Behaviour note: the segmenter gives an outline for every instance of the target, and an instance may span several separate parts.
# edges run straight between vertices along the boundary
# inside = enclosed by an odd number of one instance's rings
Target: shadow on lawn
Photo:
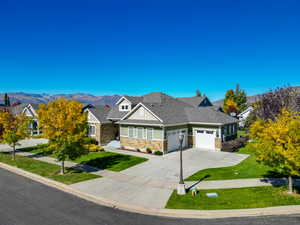
[[[187,191],[188,191],[197,185],[201,182],[210,177],[212,176],[208,174],[206,175],[199,180],[193,184],[191,186],[187,187]]]
[[[109,155],[111,156],[106,156],[99,158],[97,158],[85,161],[82,161],[81,164],[85,164],[90,166],[95,167],[102,169],[105,169],[110,168],[115,165],[125,161],[129,161],[130,160],[130,156],[126,155]]]

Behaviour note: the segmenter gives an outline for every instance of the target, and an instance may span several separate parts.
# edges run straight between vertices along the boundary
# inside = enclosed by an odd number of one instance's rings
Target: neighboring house
[[[108,144],[111,140],[113,140],[117,139],[119,135],[118,136],[119,129],[118,125],[111,121],[107,119],[108,113],[110,112],[111,108],[108,106],[95,106],[89,105],[84,107],[84,111],[87,112],[88,116],[88,136],[91,137],[95,138],[99,144],[100,145],[104,145]]]
[[[32,119],[32,123],[30,125],[31,135],[38,135],[42,133],[39,129],[39,124],[37,116],[38,104],[28,103],[21,103],[15,106],[12,106],[8,109],[10,110],[12,114],[23,114],[31,118]]]
[[[247,119],[251,113],[251,111],[252,113],[254,109],[253,106],[249,106],[248,108],[239,114],[238,114],[237,118],[239,119],[239,125],[240,127],[244,127],[245,125],[245,123]]]

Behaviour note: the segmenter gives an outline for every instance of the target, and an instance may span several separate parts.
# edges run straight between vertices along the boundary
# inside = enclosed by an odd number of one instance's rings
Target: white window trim
[[[91,137],[95,137],[96,135],[96,126],[94,125],[89,125],[89,136]],[[95,130],[94,134],[90,134],[90,127],[94,127],[94,132]]]
[[[154,136],[154,129],[152,128],[146,128],[147,130],[146,134],[146,138],[145,139],[150,141],[155,139],[153,138]],[[152,132],[151,139],[148,139],[148,132],[151,131]]]
[[[137,127],[137,136],[136,134],[137,139],[141,139],[145,139],[144,134],[144,129],[146,128],[142,127]],[[139,137],[138,135],[139,131],[140,129],[142,133],[142,137],[140,138]]]

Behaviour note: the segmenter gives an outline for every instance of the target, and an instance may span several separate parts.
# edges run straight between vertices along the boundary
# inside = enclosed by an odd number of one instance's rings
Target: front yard
[[[115,153],[111,152],[107,152],[103,151],[104,152],[98,152],[90,153],[86,155],[84,155],[76,159],[74,162],[82,164],[84,164],[102,169],[105,169],[118,172],[134,166],[138,164],[142,163],[149,160],[145,158],[128,155]],[[24,151],[33,153],[39,155],[54,157],[55,157],[51,152],[47,151],[47,145],[39,145],[37,146],[20,149],[20,151]]]
[[[67,184],[71,184],[88,180],[92,179],[99,178],[100,176],[92,174],[69,168],[66,168],[66,172],[64,175],[60,175],[60,166],[44,162],[30,158],[16,155],[16,159],[15,161],[11,160],[11,154],[7,153],[0,153],[0,162],[13,166],[14,166],[32,173],[34,173],[44,177],[49,178],[62,183]]]
[[[207,169],[199,171],[186,179],[186,181],[198,181],[203,179],[208,180],[226,180],[235,179],[252,178],[273,177],[278,175],[273,173],[270,167],[260,164],[256,161],[255,156],[249,149],[246,145],[245,147],[241,148],[237,153],[244,154],[249,154],[249,157],[237,165],[228,167]]]
[[[183,196],[177,195],[176,191],[173,192],[165,208],[172,209],[179,209],[202,210],[212,210],[235,209],[260,208],[277,206],[292,205],[300,205],[300,195],[296,194],[290,195],[286,193],[286,187],[273,187],[256,187],[244,188],[230,189],[208,190],[200,190],[198,194],[194,198],[190,192]],[[215,198],[208,198],[205,193],[217,193],[219,196]],[[300,191],[298,188],[298,194]]]

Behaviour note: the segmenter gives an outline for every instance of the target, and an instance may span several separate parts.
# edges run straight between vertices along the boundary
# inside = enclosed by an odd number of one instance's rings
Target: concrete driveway
[[[248,155],[215,151],[199,149],[194,148],[192,149],[188,149],[183,152],[183,158],[184,178],[188,177],[200,170],[210,168],[225,167],[235,165],[239,163],[249,156]],[[154,179],[168,181],[178,181],[179,175],[179,167],[180,163],[179,152],[173,152],[160,157],[153,157],[146,162],[130,168],[125,170],[119,173],[127,175],[132,176],[148,177]],[[142,157],[143,157],[143,154],[137,153]]]
[[[164,208],[172,192],[176,188],[179,177],[179,152],[175,152],[162,156],[146,155],[142,153],[125,151],[123,150],[111,149],[110,151],[118,153],[146,157],[150,160],[120,172],[98,173],[104,177],[97,179],[90,180],[70,185],[74,188],[92,195],[116,201],[125,204],[143,207],[149,207],[159,209]],[[208,168],[229,166],[237,164],[247,157],[246,155],[231,153],[209,151],[198,149],[188,149],[183,152],[184,174],[185,178],[200,170]]]
[[[19,143],[19,145],[17,145],[16,149],[24,148],[34,146],[40,144],[44,144],[48,143],[48,141],[47,139],[39,138],[30,138],[22,140]],[[9,145],[0,143],[0,152],[3,151],[3,152],[7,151],[11,151],[12,149]]]

